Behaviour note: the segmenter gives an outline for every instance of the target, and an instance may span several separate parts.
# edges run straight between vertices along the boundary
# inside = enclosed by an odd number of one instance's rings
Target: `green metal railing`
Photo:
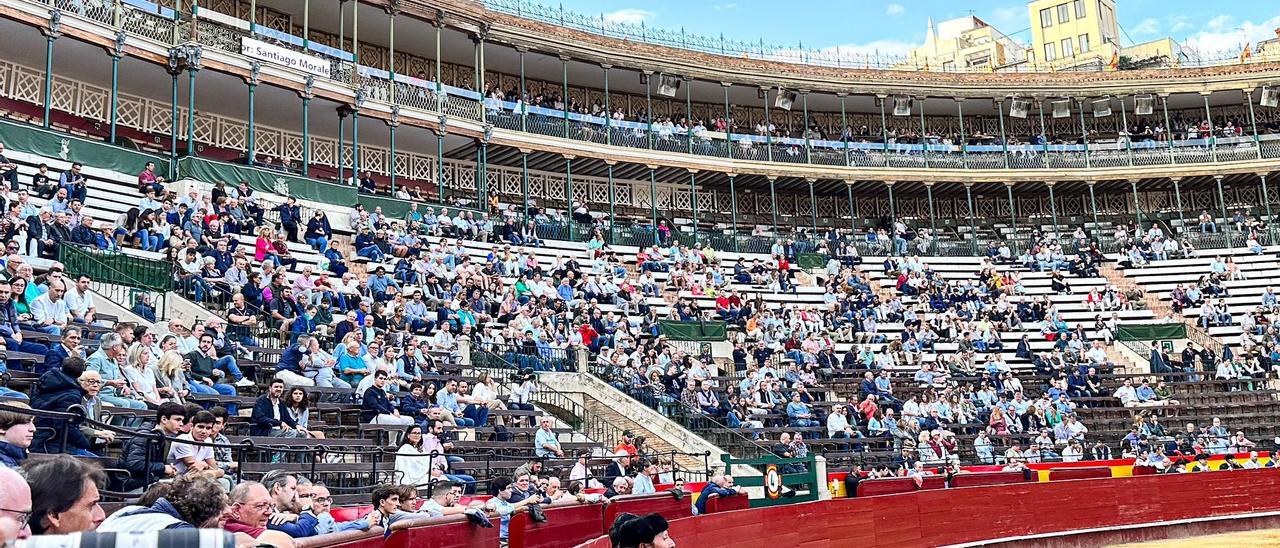
[[[157,291],[170,291],[173,287],[173,282],[171,266],[168,262],[143,258],[123,253],[101,251],[65,243],[58,246],[58,257],[70,276],[87,275],[91,280],[104,283],[124,285]]]

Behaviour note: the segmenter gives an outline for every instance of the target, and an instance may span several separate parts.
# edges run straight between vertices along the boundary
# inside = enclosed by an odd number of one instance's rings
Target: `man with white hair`
[[[89,356],[87,360],[88,370],[96,372],[102,377],[102,387],[99,397],[102,401],[114,406],[140,410],[147,408],[146,404],[133,398],[129,383],[122,373],[121,364],[126,358],[127,350],[120,336],[114,332],[102,335],[98,350]]]
[[[614,461],[607,466],[603,476],[603,483],[606,485],[612,485],[615,478],[631,476],[628,469],[631,463],[631,455],[624,451],[620,451],[613,454]]]
[[[614,479],[609,488],[604,494],[604,498],[611,499],[618,496],[631,494],[631,483],[629,478],[620,476]]]

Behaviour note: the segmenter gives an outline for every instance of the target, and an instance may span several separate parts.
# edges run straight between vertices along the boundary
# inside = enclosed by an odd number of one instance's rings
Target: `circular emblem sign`
[[[782,479],[777,467],[775,464],[768,464],[764,474],[764,484],[767,498],[772,499],[777,499],[781,496],[782,490]]]

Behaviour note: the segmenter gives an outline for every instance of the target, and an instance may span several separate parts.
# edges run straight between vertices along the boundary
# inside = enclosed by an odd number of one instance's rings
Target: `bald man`
[[[0,542],[7,542],[16,538],[26,538],[30,536],[30,530],[27,525],[27,521],[32,505],[30,488],[26,480],[16,470],[6,467],[0,466]]]

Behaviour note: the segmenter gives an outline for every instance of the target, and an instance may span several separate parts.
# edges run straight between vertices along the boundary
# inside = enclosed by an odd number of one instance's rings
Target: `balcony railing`
[[[490,10],[615,39],[738,58],[852,69],[885,69],[940,72],[992,72],[993,66],[986,64],[970,66],[963,63],[931,63],[923,59],[839,46],[819,49],[805,47],[803,43],[788,45],[766,43],[763,38],[755,41],[745,41],[690,32],[683,28],[677,30],[657,28],[643,24],[615,21],[602,14],[584,14],[565,9],[563,5],[554,6],[528,0],[484,0],[485,7]],[[1237,46],[1219,51],[1200,51],[1190,48],[1166,61],[1180,67],[1203,67],[1242,63],[1242,48]],[[1060,64],[1022,61],[1018,58],[999,68],[1004,71],[1031,72],[1049,72],[1063,69]],[[1276,56],[1258,52],[1245,60],[1253,62],[1273,61]],[[1104,62],[1073,70],[1109,70],[1110,63]],[[1021,47],[1006,35],[1000,34],[994,39],[1016,47]]]
[[[717,132],[618,120],[483,98],[478,92],[396,74],[354,63],[353,54],[245,21],[237,27],[228,25],[229,15],[215,18],[199,18],[195,40],[213,48],[238,54],[238,40],[250,36],[305,53],[323,55],[334,63],[331,79],[363,88],[369,101],[398,104],[519,131],[594,143],[726,159],[864,168],[1017,169],[1074,169],[1214,163],[1280,158],[1280,135],[1238,136],[1166,141],[1122,139],[1084,144],[951,144],[930,136],[922,143],[899,143],[876,134],[835,141]],[[189,23],[170,10],[142,0],[130,0],[120,5],[120,25],[127,31],[165,42],[182,39],[189,33],[174,26]],[[492,9],[571,26],[569,22],[546,8],[518,0],[489,0],[486,4]],[[108,17],[102,10],[84,10],[83,16],[97,20]],[[606,35],[620,27],[611,23],[602,27]],[[671,42],[654,33],[654,43]]]

